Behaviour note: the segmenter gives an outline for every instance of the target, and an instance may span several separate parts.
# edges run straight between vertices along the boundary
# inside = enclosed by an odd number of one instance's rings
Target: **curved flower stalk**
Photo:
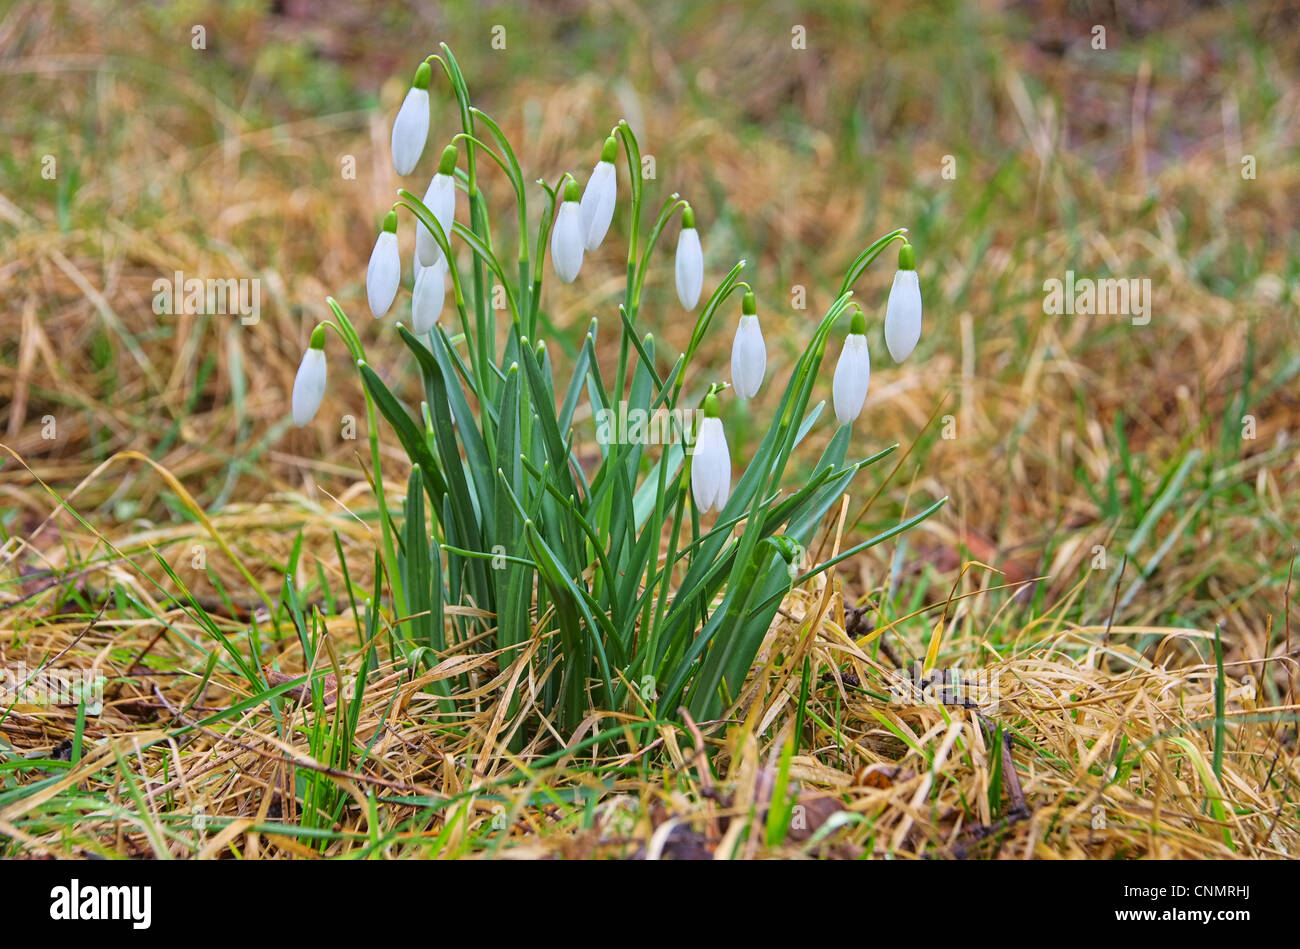
[[[580,202],[583,233],[586,251],[591,252],[599,247],[609,229],[617,199],[617,176],[613,162],[617,154],[617,140],[611,136],[604,141],[600,158],[594,168]]]
[[[405,97],[394,122],[391,140],[391,151],[394,168],[399,175],[408,175],[413,171],[424,149],[428,136],[430,121],[430,103],[428,89],[431,76],[431,66],[425,61],[418,68],[410,88]]]
[[[563,201],[556,213],[552,235],[551,251],[552,263],[556,274],[564,283],[572,283],[577,277],[582,267],[585,243],[577,182],[569,178],[564,188]]]
[[[367,270],[366,283],[368,305],[374,318],[381,319],[391,306],[401,282],[401,266],[397,235],[397,215],[395,211],[389,211],[385,218],[383,226],[372,251]]]
[[[456,191],[454,173],[458,152],[456,145],[448,145],[443,151],[437,172],[433,177],[422,201],[439,223],[446,235],[450,236],[456,208]],[[416,227],[416,253],[418,262],[425,267],[430,267],[442,257],[442,250],[430,229],[418,223]]]
[[[311,335],[309,347],[302,360],[296,375],[292,393],[292,418],[297,427],[304,427],[313,419],[319,408],[326,388],[327,370],[324,352],[325,326],[317,326]]]
[[[412,304],[412,331],[418,334],[430,333],[438,321],[444,304],[448,266],[446,258],[440,256],[439,260],[431,266],[421,268],[417,274],[413,291]]]
[[[840,425],[849,425],[860,415],[868,390],[870,375],[870,359],[866,336],[866,321],[861,309],[855,303],[852,313],[850,329],[835,369],[832,388],[834,413]]]
[[[704,400],[703,410],[704,416],[700,423],[691,463],[691,486],[695,506],[702,514],[711,509],[721,511],[730,494],[731,476],[730,452],[719,414],[718,398],[711,392]]]
[[[922,319],[922,306],[918,276],[915,269],[915,252],[911,244],[905,241],[899,250],[898,267],[888,299],[885,320],[885,335],[887,347],[894,360],[900,363],[912,352],[920,338]]]
[[[687,310],[693,310],[698,302],[702,291],[703,271],[702,249],[698,233],[695,227],[695,215],[689,204],[682,209],[682,227],[677,245],[675,270],[677,294],[682,306]]]
[[[750,399],[758,392],[764,378],[766,365],[766,348],[757,316],[755,294],[747,291],[742,299],[742,314],[733,343],[731,362],[733,388],[740,399]]]

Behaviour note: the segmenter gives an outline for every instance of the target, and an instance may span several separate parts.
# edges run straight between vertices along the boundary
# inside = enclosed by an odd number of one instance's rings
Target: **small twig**
[[[1106,628],[1102,638],[1102,653],[1101,660],[1105,664],[1106,651],[1109,647],[1112,627],[1115,614],[1118,608],[1119,594],[1120,589],[1127,565],[1128,557],[1126,552],[1122,559],[1120,572],[1116,582],[1111,608],[1107,618]]]
[[[698,726],[684,705],[679,710],[685,725],[692,737],[695,747],[694,765],[701,783],[701,796],[707,799],[715,799],[716,792],[703,736]],[[710,839],[719,840],[720,834],[715,814],[710,810],[708,821]]]
[[[1010,806],[1005,816],[999,820],[989,824],[975,824],[965,831],[962,840],[953,845],[952,854],[958,859],[965,859],[972,846],[1029,818],[1031,811],[1027,804],[1011,752],[1013,737],[1011,733],[1004,731],[1001,749],[1003,780]],[[996,731],[996,722],[976,710],[977,716],[989,742],[993,741]]]
[[[875,609],[874,604],[869,603],[861,607],[853,606],[846,597],[844,602],[845,622],[845,632],[851,639],[856,640],[875,631],[876,626],[866,618],[868,613]],[[895,668],[903,669],[903,662],[888,641],[883,632],[877,639],[880,653],[885,655]]]

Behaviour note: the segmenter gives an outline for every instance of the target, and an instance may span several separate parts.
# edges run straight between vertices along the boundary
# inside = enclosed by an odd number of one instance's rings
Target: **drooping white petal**
[[[866,336],[852,333],[847,336],[834,372],[833,383],[833,405],[838,424],[849,424],[859,416],[863,407],[869,386],[870,370],[870,359]]]
[[[297,372],[292,393],[292,417],[296,426],[302,427],[308,424],[316,413],[323,399],[326,385],[326,361],[323,349],[309,348],[304,356]]]
[[[438,222],[449,241],[455,217],[456,191],[454,177],[447,174],[437,173],[433,177],[422,201]],[[425,267],[433,266],[442,256],[442,250],[431,230],[417,221],[416,228],[416,244],[418,261]]]
[[[676,287],[679,300],[685,309],[692,310],[698,302],[701,294],[703,275],[703,265],[702,250],[698,232],[694,227],[684,228],[680,233],[676,253]]]
[[[752,398],[760,388],[765,374],[766,358],[766,349],[757,315],[747,314],[741,317],[733,342],[732,359],[732,384],[736,395],[743,399]]]
[[[582,230],[581,204],[577,201],[564,201],[556,215],[552,233],[551,254],[554,270],[561,281],[571,283],[575,280],[582,266],[585,242]]]
[[[731,468],[729,450],[720,418],[706,417],[701,424],[692,458],[692,493],[696,507],[702,513],[714,508],[720,511],[725,504],[730,492]]]
[[[393,163],[398,175],[406,175],[412,172],[420,157],[427,141],[430,119],[429,95],[427,90],[411,87],[408,91],[393,125],[391,144]]]
[[[431,266],[421,268],[417,274],[413,291],[412,308],[412,331],[419,336],[431,331],[438,321],[444,304],[448,266],[445,258],[441,258]]]
[[[920,338],[922,322],[922,305],[917,272],[913,270],[898,270],[896,274],[888,299],[885,320],[885,337],[888,350],[895,361],[901,363],[913,350]]]
[[[719,423],[718,433],[719,449],[716,455],[716,488],[713,502],[713,506],[716,511],[721,511],[726,503],[730,494],[731,478],[731,462],[728,445],[724,434]]]
[[[596,250],[603,240],[609,228],[616,203],[617,191],[617,177],[614,165],[606,161],[600,161],[596,165],[584,191],[580,204],[585,247],[588,252]]]
[[[401,268],[397,234],[383,229],[376,240],[368,266],[366,281],[367,298],[372,315],[377,319],[383,317],[393,302],[401,280]]]

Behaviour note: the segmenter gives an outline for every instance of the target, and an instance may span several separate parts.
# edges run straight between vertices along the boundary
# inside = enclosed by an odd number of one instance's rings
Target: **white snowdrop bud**
[[[580,203],[585,250],[591,252],[599,247],[609,229],[617,199],[617,176],[613,161],[617,154],[617,142],[611,135],[604,143],[600,160],[595,167],[584,191]]]
[[[426,61],[418,67],[412,86],[408,91],[393,125],[391,147],[394,168],[399,175],[406,175],[412,172],[422,153],[428,137],[430,118],[430,109],[428,89],[432,69]]]
[[[551,258],[556,275],[565,283],[572,283],[576,278],[582,266],[585,242],[582,226],[582,216],[577,182],[570,178],[565,186],[563,201],[555,215],[551,243]]]
[[[704,416],[699,427],[691,463],[691,480],[692,494],[697,511],[704,513],[711,509],[721,511],[730,494],[731,466],[729,450],[718,411],[717,397],[711,393],[704,400]]]
[[[391,210],[385,218],[383,228],[375,243],[367,270],[366,285],[368,304],[374,318],[378,319],[384,316],[395,298],[401,279],[401,268],[397,234],[397,213]]]
[[[303,427],[310,422],[318,410],[324,395],[326,383],[326,362],[323,350],[325,339],[325,326],[317,326],[312,333],[309,347],[301,362],[296,376],[292,393],[292,417],[296,426]]]
[[[833,405],[838,424],[851,424],[861,413],[869,387],[870,361],[866,335],[865,318],[860,308],[855,305],[850,328],[834,372],[833,383]]]
[[[738,397],[745,399],[752,398],[760,388],[765,374],[766,360],[766,348],[756,312],[755,295],[751,292],[745,292],[742,303],[742,315],[733,342],[731,362],[733,387]]]
[[[679,236],[676,253],[676,287],[679,300],[685,309],[692,310],[697,304],[701,295],[703,275],[703,265],[702,250],[698,233],[695,227],[695,219],[693,209],[688,205],[682,211],[682,230]]]
[[[455,145],[450,145],[445,148],[440,161],[438,171],[433,177],[423,199],[424,204],[437,221],[450,242],[455,217],[456,191],[454,172],[458,151]],[[417,220],[416,227],[416,247],[417,259],[422,266],[432,266],[442,255],[442,250],[431,230]]]
[[[431,266],[421,268],[417,273],[412,298],[412,331],[418,335],[430,332],[437,323],[444,305],[448,267],[445,257],[441,258]]]
[[[922,323],[922,306],[918,276],[915,269],[915,253],[911,243],[904,243],[899,252],[899,266],[888,298],[885,320],[885,337],[888,350],[895,361],[901,363],[913,350],[920,338]]]

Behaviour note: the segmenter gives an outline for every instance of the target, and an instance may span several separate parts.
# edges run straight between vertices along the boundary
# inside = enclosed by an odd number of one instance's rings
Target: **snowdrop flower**
[[[433,177],[423,199],[424,204],[440,225],[449,241],[455,217],[456,191],[454,172],[458,151],[455,145],[449,145],[444,149],[437,172]],[[422,266],[430,267],[442,257],[442,250],[431,230],[417,221],[416,228],[417,259]]]
[[[431,66],[425,61],[418,68],[411,87],[408,91],[393,125],[391,148],[394,167],[399,176],[410,174],[422,154],[428,135],[430,119],[430,108],[428,90],[431,73]]]
[[[326,384],[326,362],[323,350],[325,341],[325,326],[315,327],[310,340],[309,348],[304,356],[297,372],[292,393],[292,417],[296,427],[304,427],[310,422],[318,410],[323,398]]]
[[[752,398],[760,388],[765,374],[766,358],[765,344],[756,313],[755,295],[751,292],[746,292],[743,297],[741,318],[733,342],[731,363],[733,389],[742,400]]]
[[[431,331],[438,321],[444,304],[448,266],[445,257],[441,257],[434,265],[419,269],[414,285],[412,305],[412,331],[418,335],[422,335]]]
[[[391,210],[385,218],[383,228],[375,243],[367,270],[366,287],[369,306],[374,318],[382,318],[392,304],[401,281],[401,266],[396,232],[397,224],[397,213]]]
[[[570,178],[567,182],[564,190],[563,201],[555,216],[551,244],[551,258],[556,275],[565,283],[572,283],[576,278],[582,266],[585,242],[582,225],[582,215],[577,182]]]
[[[693,451],[691,467],[691,484],[694,503],[700,514],[712,509],[721,511],[729,496],[731,477],[731,464],[728,445],[718,413],[718,400],[711,392],[704,400],[704,417],[700,425]]]
[[[894,360],[900,363],[912,352],[921,335],[922,307],[918,278],[915,268],[915,252],[911,244],[905,242],[899,250],[899,264],[887,303],[884,329],[887,347]]]
[[[676,287],[679,300],[686,310],[692,310],[698,303],[702,288],[703,270],[702,250],[698,233],[695,228],[695,219],[693,210],[688,204],[682,211],[682,226],[676,252]]]
[[[840,425],[850,424],[860,415],[867,394],[870,374],[870,358],[867,344],[865,316],[855,304],[849,332],[837,363],[833,379],[833,404],[836,417]]]
[[[617,141],[611,136],[605,140],[599,161],[595,167],[583,193],[580,205],[585,248],[587,252],[596,250],[603,240],[610,226],[617,196],[617,175],[613,162],[617,154]]]

